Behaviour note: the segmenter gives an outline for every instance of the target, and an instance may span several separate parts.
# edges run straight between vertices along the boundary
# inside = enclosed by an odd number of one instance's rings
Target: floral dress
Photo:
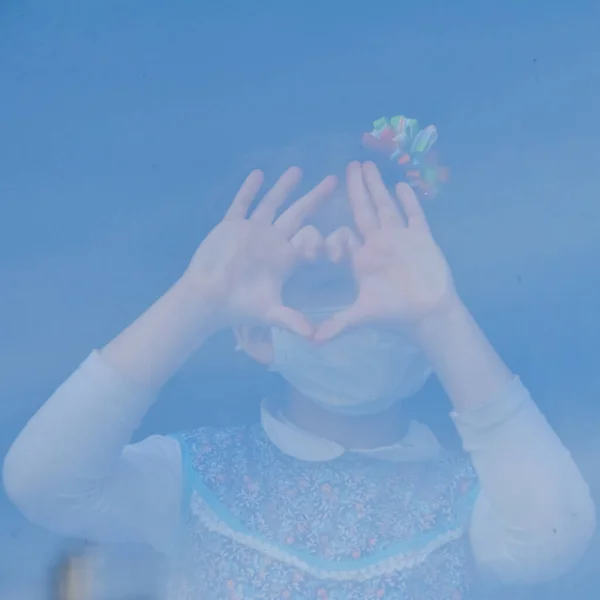
[[[387,462],[351,452],[329,462],[304,462],[286,455],[270,442],[260,424],[222,429],[205,428],[175,437],[181,445],[185,482],[183,498],[184,520],[179,558],[170,583],[169,600],[363,600],[367,599],[412,600],[464,600],[471,597],[473,568],[467,532],[470,513],[478,490],[476,477],[468,460],[445,454],[437,460],[409,463]]]

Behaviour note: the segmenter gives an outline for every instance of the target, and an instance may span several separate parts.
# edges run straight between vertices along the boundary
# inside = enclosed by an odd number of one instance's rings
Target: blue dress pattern
[[[368,599],[411,600],[464,600],[471,598],[473,567],[466,533],[471,510],[478,489],[476,476],[468,460],[445,454],[433,462],[394,463],[349,453],[329,462],[304,462],[281,453],[268,439],[260,424],[222,429],[204,428],[175,437],[181,445],[184,471],[183,522],[180,556],[170,583],[169,600],[364,600]]]

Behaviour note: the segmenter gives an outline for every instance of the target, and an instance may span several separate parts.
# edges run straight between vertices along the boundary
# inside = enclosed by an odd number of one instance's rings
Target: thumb
[[[335,314],[327,320],[321,323],[314,334],[313,339],[316,343],[323,343],[337,336],[346,330],[360,324],[366,320],[367,316],[365,312],[359,305],[356,304],[348,308]]]
[[[270,309],[266,315],[266,320],[268,324],[277,326],[281,328],[286,329],[294,333],[303,337],[310,337],[313,333],[313,327],[306,317],[301,313],[295,310],[280,304]]]

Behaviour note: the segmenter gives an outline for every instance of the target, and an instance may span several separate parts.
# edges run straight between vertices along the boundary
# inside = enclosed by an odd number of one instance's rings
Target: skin
[[[105,359],[134,381],[151,388],[161,387],[211,334],[220,329],[233,327],[241,347],[257,360],[267,365],[274,355],[269,333],[270,326],[283,327],[322,344],[349,328],[371,323],[396,327],[412,337],[429,358],[456,411],[468,411],[494,399],[511,381],[512,375],[475,322],[456,291],[448,264],[432,235],[420,203],[409,186],[401,182],[396,188],[396,199],[388,192],[374,163],[348,165],[346,189],[357,232],[342,227],[323,240],[316,228],[301,226],[310,213],[334,191],[337,181],[330,176],[276,219],[278,210],[301,178],[301,171],[296,167],[287,170],[249,216],[249,209],[264,179],[260,170],[251,173],[240,189],[222,222],[201,243],[184,274],[154,305],[101,351]],[[300,311],[284,305],[282,298],[283,283],[297,264],[323,256],[336,263],[349,260],[359,291],[352,306],[319,324],[312,324]],[[289,416],[303,428],[353,447],[391,443],[398,435],[398,422],[385,413],[364,419],[331,415],[295,392],[289,406]]]

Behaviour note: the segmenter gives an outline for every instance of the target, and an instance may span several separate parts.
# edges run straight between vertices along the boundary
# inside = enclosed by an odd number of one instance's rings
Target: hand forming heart
[[[348,328],[371,322],[390,322],[410,327],[451,305],[456,295],[449,266],[443,254],[433,238],[421,206],[413,190],[405,183],[397,184],[396,192],[400,207],[388,191],[374,163],[355,163],[350,164],[347,170],[347,190],[359,238],[347,227],[333,233],[325,242],[330,259],[337,262],[349,256],[358,286],[358,294],[353,305],[321,324],[313,336],[316,341],[325,341],[339,334]]]
[[[329,177],[276,218],[275,214],[302,175],[299,169],[288,169],[249,216],[248,211],[262,181],[262,172],[253,172],[242,186],[223,221],[210,233],[197,250],[184,276],[205,300],[215,307],[216,318],[224,325],[247,323],[280,326],[320,342],[330,339],[348,328],[370,322],[389,322],[408,326],[416,324],[449,304],[456,296],[449,267],[441,251],[433,239],[421,206],[412,189],[403,182],[395,189],[400,206],[387,190],[374,163],[360,164],[356,162],[349,165],[347,171],[347,192],[358,235],[348,228],[340,228],[324,240],[314,226],[302,227],[303,219],[334,190],[336,181]],[[334,263],[349,257],[359,291],[354,304],[320,325],[316,330],[303,314],[282,304],[281,292],[284,281],[298,261],[314,260],[323,249]]]

